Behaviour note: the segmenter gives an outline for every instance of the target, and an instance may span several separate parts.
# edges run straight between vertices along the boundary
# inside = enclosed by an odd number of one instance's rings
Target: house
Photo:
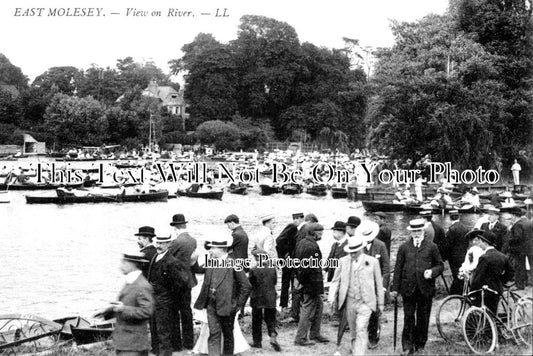
[[[147,97],[151,97],[160,99],[161,105],[167,108],[168,112],[174,115],[177,115],[185,119],[189,116],[186,112],[186,105],[184,99],[183,90],[177,91],[173,88],[169,86],[158,86],[156,81],[152,80],[149,84],[147,88],[142,91],[142,95]]]
[[[22,148],[22,154],[25,155],[42,155],[46,154],[46,146],[45,142],[39,142],[32,137],[31,135],[27,134],[23,134],[24,142]]]

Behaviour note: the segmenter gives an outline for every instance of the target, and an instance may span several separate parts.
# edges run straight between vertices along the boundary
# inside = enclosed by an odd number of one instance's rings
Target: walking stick
[[[450,291],[448,285],[444,276],[444,274],[441,274],[442,279],[445,286],[445,288],[447,292],[448,296],[450,293]]]
[[[395,353],[397,338],[397,323],[398,307],[398,303],[397,296],[394,300],[394,317],[393,336],[393,350]]]

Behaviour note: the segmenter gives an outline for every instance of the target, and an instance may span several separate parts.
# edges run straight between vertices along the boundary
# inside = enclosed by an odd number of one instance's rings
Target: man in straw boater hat
[[[348,242],[344,249],[349,255],[339,259],[339,265],[335,272],[331,286],[328,300],[331,304],[333,311],[340,310],[344,320],[348,322],[350,330],[352,355],[358,355],[366,354],[368,342],[368,329],[370,317],[373,312],[382,313],[384,305],[384,298],[383,283],[379,263],[374,257],[364,254],[364,250],[369,240],[371,235],[376,236],[379,230],[378,224],[372,223],[376,225],[376,229],[357,229],[355,235],[348,238]],[[341,321],[338,340],[339,347],[341,339],[346,324]],[[337,350],[336,355],[340,355]]]
[[[413,219],[407,228],[410,232],[411,238],[402,244],[398,249],[391,290],[391,298],[396,299],[399,292],[403,298],[404,314],[404,326],[402,334],[402,345],[404,353],[410,354],[423,350],[427,341],[429,321],[432,304],[432,299],[435,293],[435,279],[444,271],[443,263],[437,245],[424,239],[424,229],[427,222],[423,219]]]
[[[143,226],[139,228],[138,233],[134,234],[138,239],[138,244],[141,253],[143,253],[145,257],[146,263],[142,264],[141,267],[144,277],[148,276],[149,263],[153,257],[157,254],[157,250],[153,243],[153,237],[156,236],[154,228],[150,226]]]
[[[470,290],[474,291],[480,289],[485,285],[498,293],[487,292],[484,297],[485,305],[497,316],[497,308],[500,296],[503,291],[503,284],[511,280],[514,275],[514,270],[510,262],[508,257],[494,248],[494,234],[484,230],[483,234],[479,234],[472,238],[473,243],[478,245],[483,250],[483,254],[479,258],[478,265],[472,274]],[[481,295],[477,295],[474,304],[479,306],[481,303]]]
[[[507,230],[506,226],[502,224],[499,220],[500,216],[500,210],[492,205],[486,205],[484,210],[488,215],[488,222],[482,223],[480,229],[483,230],[492,232],[495,236],[494,244],[494,248],[502,253],[506,253],[507,245],[508,245]]]
[[[275,240],[272,234],[275,224],[275,218],[273,214],[266,214],[268,215],[263,215],[260,219],[262,226],[260,230],[257,234],[254,240],[254,248],[256,248],[264,251],[268,254],[270,259],[273,259],[277,257],[276,244]]]
[[[169,251],[179,263],[181,263],[186,274],[186,288],[184,288],[177,301],[175,313],[176,317],[175,324],[173,330],[174,338],[173,342],[175,350],[180,350],[182,347],[189,350],[193,350],[194,344],[193,317],[191,306],[191,291],[198,283],[195,275],[190,268],[196,261],[192,257],[197,245],[197,241],[187,232],[187,221],[183,214],[175,214],[172,218],[170,224],[174,229],[175,238],[170,242]]]
[[[378,239],[380,230],[379,224],[371,221],[363,221],[360,226],[356,229],[356,233],[359,233],[367,238],[367,244],[363,251],[366,254],[373,257],[378,260],[382,279],[382,286],[385,294],[387,296],[390,279],[390,261],[387,249],[384,242]],[[379,314],[374,311],[370,317],[368,334],[369,332],[369,348],[376,348],[379,340],[379,335],[378,331],[380,330],[379,319]]]
[[[304,213],[294,213],[292,216],[293,222],[288,224],[280,234],[276,240],[276,247],[279,258],[293,257],[296,244],[296,236],[298,232],[304,224]],[[282,270],[281,286],[280,307],[287,308],[289,299],[289,288],[293,288],[293,270],[285,266]]]
[[[449,229],[446,234],[444,242],[442,246],[439,250],[441,254],[442,259],[449,262],[450,268],[452,274],[453,280],[449,293],[452,294],[461,295],[463,288],[463,282],[459,277],[459,270],[465,258],[469,245],[469,241],[465,236],[469,230],[460,220],[460,216],[459,211],[454,209],[449,211],[451,222]]]
[[[153,290],[150,284],[142,274],[141,268],[142,264],[147,262],[142,253],[135,252],[123,254],[120,269],[125,276],[125,284],[119,294],[118,302],[112,302],[110,306],[95,315],[97,317],[104,317],[105,319],[116,318],[116,322],[113,334],[113,340],[116,350],[116,355],[148,356],[150,348],[150,338],[148,326],[148,322],[154,310]]]
[[[151,321],[152,351],[159,356],[171,356],[174,348],[173,341],[173,331],[177,316],[175,310],[181,296],[187,287],[187,282],[188,278],[186,268],[183,263],[175,259],[169,251],[169,246],[171,242],[171,236],[162,237],[158,235],[155,239],[155,245],[157,249],[157,253],[151,261],[148,273],[148,279],[154,289],[155,307],[155,311]]]
[[[221,352],[225,355],[233,355],[234,351],[234,334],[233,334],[235,315],[242,307],[249,295],[251,286],[244,272],[235,270],[232,266],[232,257],[228,255],[228,250],[232,244],[232,235],[219,234],[214,236],[207,242],[206,246],[209,250],[209,263],[216,267],[206,265],[204,280],[198,297],[194,306],[197,310],[207,309],[207,315],[209,331],[208,346],[209,356],[220,356]],[[221,346],[222,340],[223,335],[223,349]]]

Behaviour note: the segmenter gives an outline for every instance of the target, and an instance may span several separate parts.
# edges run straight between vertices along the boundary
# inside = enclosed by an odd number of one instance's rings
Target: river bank
[[[276,352],[270,347],[265,329],[264,332],[262,349],[250,349],[239,355],[244,356],[260,355],[269,356],[282,355],[286,356],[319,355],[333,355],[336,350],[337,328],[328,315],[323,315],[322,334],[329,339],[329,343],[305,347],[294,345],[294,338],[296,333],[297,325],[293,323],[284,323],[278,322],[278,341],[282,348],[282,352]],[[398,316],[398,328],[396,352],[393,348],[393,333],[394,315],[392,305],[387,305],[382,316],[381,338],[377,348],[373,350],[368,350],[369,355],[392,355],[401,353],[401,333],[403,326],[403,309],[399,305]],[[430,322],[428,342],[424,351],[417,354],[424,355],[471,355],[472,353],[464,342],[453,344],[447,342],[439,336],[435,323],[435,313],[440,302],[440,300],[434,300]],[[59,350],[53,355],[64,356],[73,356],[77,355],[86,356],[111,356],[115,355],[113,348],[109,342],[87,350],[76,348],[64,348]],[[521,345],[517,345],[512,341],[507,342],[500,342],[499,348],[494,352],[498,355],[532,355],[533,349]],[[241,328],[248,342],[252,343],[251,330],[251,315],[246,315],[240,322]],[[343,356],[350,355],[349,330],[344,335],[339,351]],[[190,355],[188,351],[174,352],[172,356],[183,356]],[[523,295],[532,295],[533,290],[529,287],[519,294]]]

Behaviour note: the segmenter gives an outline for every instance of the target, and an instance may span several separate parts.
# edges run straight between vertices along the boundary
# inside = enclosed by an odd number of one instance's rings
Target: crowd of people
[[[124,254],[121,267],[126,283],[115,302],[97,315],[107,318],[116,317],[114,340],[118,355],[147,355],[150,350],[157,355],[165,356],[184,349],[211,355],[232,355],[250,348],[263,348],[262,323],[266,324],[271,348],[279,352],[284,347],[278,342],[276,328],[278,315],[291,315],[289,320],[298,324],[294,344],[303,348],[303,352],[316,343],[331,342],[321,333],[322,315],[325,311],[333,315],[339,326],[338,341],[331,351],[338,356],[344,331],[349,328],[350,347],[354,355],[365,354],[367,350],[378,347],[381,315],[385,304],[402,296],[404,319],[401,341],[404,354],[412,354],[423,350],[428,338],[429,318],[435,293],[435,279],[443,273],[444,262],[448,261],[453,279],[449,294],[461,294],[464,276],[469,276],[472,291],[486,285],[500,294],[485,297],[486,306],[495,312],[504,284],[514,279],[517,289],[524,289],[533,279],[529,265],[533,260],[533,226],[530,213],[524,214],[508,229],[499,220],[499,210],[493,206],[471,231],[462,222],[457,210],[450,211],[452,223],[447,231],[434,221],[431,211],[423,212],[419,218],[411,220],[407,229],[411,237],[399,245],[393,269],[390,262],[392,235],[385,222],[387,215],[378,211],[371,219],[361,221],[358,216],[349,216],[346,221],[336,221],[331,228],[335,241],[329,251],[328,260],[339,262],[324,268],[315,266],[283,267],[279,270],[270,260],[288,258],[301,261],[312,258],[322,260],[322,252],[318,244],[325,228],[314,214],[294,213],[292,220],[277,237],[272,234],[277,220],[273,214],[260,217],[261,231],[253,238],[249,238],[236,215],[231,214],[224,221],[231,233],[219,233],[206,239],[204,246],[210,258],[200,259],[196,239],[188,233],[184,214],[174,214],[169,225],[174,229],[169,236],[157,236],[151,226],[141,226],[136,234],[140,251]],[[252,341],[247,342],[238,326],[248,299],[252,310]],[[191,289],[197,285],[196,273],[205,274],[196,302],[191,300]],[[195,343],[192,305],[203,326]],[[253,262],[240,269],[230,262],[248,259],[250,250]],[[281,276],[281,290],[278,307],[276,287],[279,273]],[[323,301],[325,281],[330,282],[326,306]]]

